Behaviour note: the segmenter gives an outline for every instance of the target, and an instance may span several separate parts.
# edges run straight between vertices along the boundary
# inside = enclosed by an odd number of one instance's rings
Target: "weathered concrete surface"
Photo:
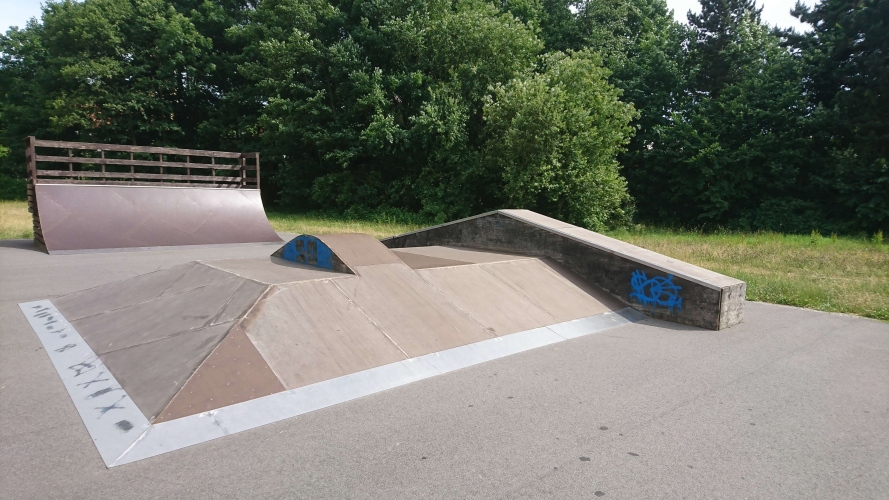
[[[530,255],[550,258],[641,311],[656,318],[714,330],[727,328],[742,322],[746,288],[744,282],[680,261],[526,210],[500,210],[454,222],[384,239],[383,243],[391,249],[428,246],[457,246]]]
[[[105,254],[51,256],[32,250],[31,242],[0,242],[0,450],[0,490],[8,499],[97,497],[158,498],[598,498],[635,498],[886,499],[889,488],[889,325],[878,321],[748,302],[744,323],[716,335],[694,328],[653,320],[483,364],[219,440],[113,469],[105,468],[63,386],[16,303],[64,294],[196,260],[242,257],[267,257],[275,248],[260,246]]]
[[[153,423],[158,423],[254,399],[283,391],[284,387],[240,326],[236,325],[232,329],[182,387]]]

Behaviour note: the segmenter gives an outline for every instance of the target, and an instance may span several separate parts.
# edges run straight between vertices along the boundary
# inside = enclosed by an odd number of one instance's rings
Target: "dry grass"
[[[378,238],[382,238],[416,230],[423,226],[392,221],[373,221],[349,220],[332,216],[309,214],[290,214],[274,212],[268,212],[268,217],[274,229],[278,231],[301,234],[348,233],[366,233]]]
[[[0,201],[0,239],[28,239],[33,238],[33,230],[31,214],[28,211],[27,202],[17,201]]]
[[[701,233],[658,230],[618,231],[608,235],[627,242],[737,278],[748,283],[747,298],[751,300],[802,307],[826,311],[848,313],[889,321],[889,245],[849,238],[828,238],[815,234],[811,236],[785,235],[770,233],[741,234],[735,233],[705,235]]]
[[[889,321],[889,245],[869,242],[861,239],[785,235],[770,233],[743,234],[739,233],[713,234],[659,230],[612,231],[609,236],[743,280],[748,283],[747,297],[751,300],[796,306],[833,312],[849,313]],[[276,230],[293,233],[310,233],[362,232],[380,238],[419,229],[419,225],[382,220],[372,221],[351,220],[330,216],[268,212],[269,219]],[[0,201],[0,239],[32,238],[31,219],[25,202]]]

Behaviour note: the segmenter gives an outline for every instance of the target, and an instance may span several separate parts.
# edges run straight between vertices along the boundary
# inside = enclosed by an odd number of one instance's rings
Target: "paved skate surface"
[[[5,241],[0,243],[0,442],[0,488],[14,498],[61,498],[112,495],[136,498],[177,497],[393,497],[404,498],[593,497],[600,491],[608,498],[686,497],[691,498],[887,498],[889,489],[889,324],[864,319],[755,303],[746,304],[745,323],[717,332],[650,320],[540,348],[446,374],[185,449],[107,470],[44,350],[17,304],[66,294],[198,260],[269,257],[269,245],[221,247],[178,250],[51,256],[35,251],[30,242]],[[467,256],[444,254],[414,261],[445,288],[455,268],[433,259],[466,262]],[[508,326],[509,314],[491,320]]]

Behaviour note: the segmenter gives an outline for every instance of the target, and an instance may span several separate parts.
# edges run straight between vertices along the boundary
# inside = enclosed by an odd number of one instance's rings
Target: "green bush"
[[[0,200],[10,200],[23,201],[27,199],[27,181],[24,179],[18,179],[10,177],[4,175],[0,175]]]
[[[488,127],[485,162],[501,172],[508,207],[535,209],[567,222],[597,230],[627,223],[629,199],[624,178],[620,175],[616,157],[633,134],[629,124],[636,114],[632,106],[619,101],[620,92],[607,82],[608,71],[602,67],[599,58],[587,52],[555,53],[542,57],[539,72],[496,86],[485,107],[485,120]]]

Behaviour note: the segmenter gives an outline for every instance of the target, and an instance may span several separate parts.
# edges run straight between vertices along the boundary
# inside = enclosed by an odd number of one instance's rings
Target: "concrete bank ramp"
[[[514,252],[559,263],[589,283],[606,291],[622,302],[656,318],[713,330],[728,328],[742,321],[747,284],[742,281],[527,210],[500,210],[384,239],[383,244],[394,250],[412,248],[410,258],[420,265],[436,266],[428,258],[461,260],[454,251],[417,251],[424,247],[467,248],[497,252]]]
[[[91,376],[101,372],[109,390],[96,397],[118,397],[111,404],[135,406],[140,417],[130,417],[125,425],[100,419],[87,425],[108,466],[118,465],[246,429],[506,355],[592,333],[645,318],[556,262],[516,253],[445,247],[402,248],[395,252],[368,235],[300,235],[269,258],[194,262],[57,298],[21,305],[53,358],[55,341],[38,323],[48,316],[61,321],[67,337],[91,366]],[[81,390],[79,384],[85,381],[67,360],[55,362],[75,402],[105,389]],[[91,401],[77,407],[86,423],[101,406]]]

